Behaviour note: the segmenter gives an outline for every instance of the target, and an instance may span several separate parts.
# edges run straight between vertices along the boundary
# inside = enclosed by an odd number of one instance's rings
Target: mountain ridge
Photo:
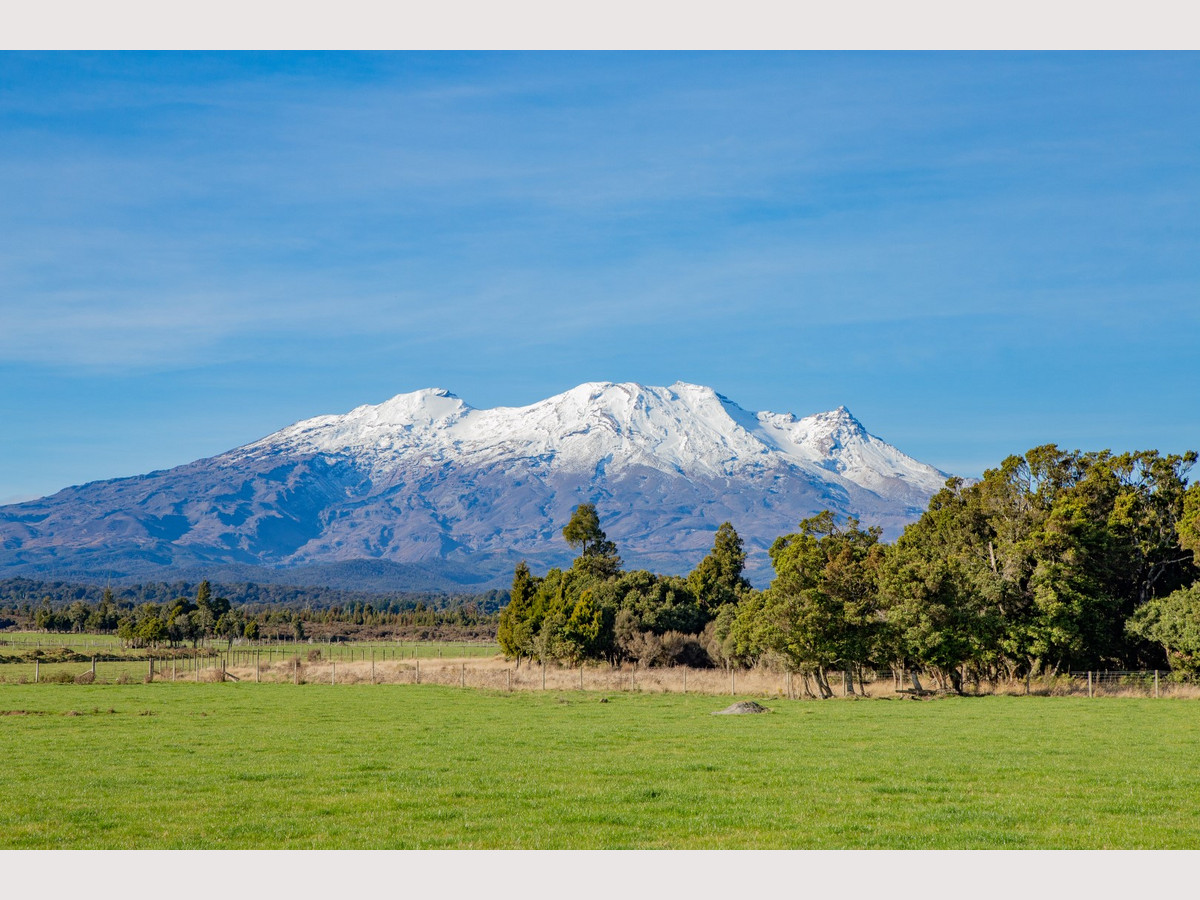
[[[765,550],[776,536],[793,531],[799,519],[826,508],[882,526],[892,536],[918,515],[947,476],[870,434],[845,406],[801,418],[791,413],[750,412],[708,387],[681,382],[661,388],[634,383],[589,382],[527,406],[477,409],[444,388],[425,388],[342,414],[307,418],[241,447],[175,468],[69,488],[45,498],[0,508],[0,574],[50,574],[70,568],[114,570],[133,577],[164,569],[232,565],[297,570],[365,558],[455,573],[448,583],[500,584],[521,557],[542,565],[566,563],[570,555],[558,532],[578,502],[596,502],[605,528],[631,566],[685,572],[704,554],[719,523],[731,520],[748,545],[748,575],[762,585],[771,577]]]

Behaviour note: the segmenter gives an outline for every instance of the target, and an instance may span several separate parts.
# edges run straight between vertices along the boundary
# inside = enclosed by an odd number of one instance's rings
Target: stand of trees
[[[752,590],[741,576],[744,557],[741,540],[728,522],[718,531],[712,552],[686,577],[624,571],[592,505],[580,505],[562,533],[581,552],[571,568],[535,576],[523,562],[515,572],[510,604],[501,612],[497,638],[508,657],[567,661],[632,659],[644,664],[775,664],[811,676],[823,696],[832,694],[826,675],[832,669],[853,677],[868,666],[925,670],[951,689],[961,690],[964,678],[993,681],[1074,670],[1172,667],[1180,673],[1200,674],[1200,588],[1195,555],[1200,549],[1200,483],[1189,488],[1185,477],[1197,454],[1079,452],[1046,445],[1007,459],[975,484],[952,478],[893,545],[883,544],[879,528],[863,528],[855,518],[839,521],[828,511],[801,522],[798,532],[778,538],[769,550],[777,577],[764,591]]]
[[[745,555],[740,537],[728,522],[716,532],[713,549],[687,577],[658,575],[642,570],[624,573],[615,546],[606,539],[593,504],[580,505],[563,531],[564,538],[581,553],[568,570],[553,568],[544,576],[533,576],[524,562],[516,567],[509,605],[500,614],[496,638],[505,654],[516,659],[561,660],[575,665],[586,659],[636,660],[644,664],[708,664],[715,649],[715,621],[752,589],[742,575]]]

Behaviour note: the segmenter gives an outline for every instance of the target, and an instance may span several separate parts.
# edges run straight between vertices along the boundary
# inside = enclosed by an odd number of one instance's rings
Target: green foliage
[[[781,657],[792,670],[813,673],[822,692],[830,695],[824,671],[834,665],[848,670],[869,662],[876,648],[880,630],[877,584],[882,551],[879,528],[861,529],[853,516],[842,526],[828,510],[800,523],[800,532],[777,539],[769,550],[777,576],[768,589],[740,612],[741,624],[735,628],[735,645],[740,654],[758,655],[770,650]]]
[[[1167,654],[1172,669],[1193,678],[1200,675],[1200,581],[1189,588],[1176,591],[1166,596],[1153,599],[1138,610],[1130,619],[1127,626],[1131,635],[1160,644]]]
[[[1200,562],[1200,481],[1191,485],[1185,493],[1183,503],[1183,510],[1177,526],[1180,548],[1193,552],[1195,562]]]
[[[593,506],[585,504],[578,507],[563,532],[565,538],[582,552],[570,570],[551,569],[542,579],[531,575],[524,561],[515,570],[510,603],[501,613],[496,638],[508,657],[566,661],[573,665],[587,659],[632,659],[648,665],[688,662],[706,665],[710,660],[699,637],[722,603],[717,592],[729,587],[729,595],[746,587],[740,574],[744,556],[732,526],[722,530],[707,570],[711,575],[713,608],[699,603],[687,580],[676,576],[659,576],[647,571],[621,572],[615,550],[602,531]]]
[[[533,577],[526,563],[522,561],[516,567],[509,603],[500,613],[497,629],[497,640],[503,653],[510,658],[532,657],[534,648],[534,640],[541,623],[540,609],[535,616],[534,597],[541,580]]]
[[[1195,454],[1163,456],[1154,451],[1121,454],[1069,452],[1049,444],[1009,458],[973,486],[954,478],[934,497],[922,519],[908,527],[889,555],[882,596],[898,659],[943,670],[952,680],[963,665],[990,676],[1008,676],[1023,672],[1106,667],[1138,667],[1146,662],[1142,645],[1129,642],[1125,621],[1152,597],[1192,582],[1197,572],[1177,541],[1187,485],[1183,477]]]
[[[724,606],[737,603],[741,595],[752,589],[749,583],[742,575],[745,563],[745,553],[742,541],[730,522],[724,522],[715,535],[713,548],[688,576],[688,589],[701,607],[713,616]]]
[[[608,540],[605,533],[600,527],[599,519],[594,504],[580,504],[561,533],[571,547],[580,551],[579,557],[575,560],[574,569],[601,579],[615,576],[620,569],[621,563],[615,544]]]

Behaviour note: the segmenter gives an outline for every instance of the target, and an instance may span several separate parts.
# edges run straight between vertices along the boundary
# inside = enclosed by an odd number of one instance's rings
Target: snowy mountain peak
[[[528,406],[476,409],[445,389],[433,388],[399,395],[377,406],[362,406],[343,416],[327,416],[306,420],[242,449],[247,452],[299,452],[351,456],[377,480],[386,480],[413,459],[424,465],[461,464],[490,465],[502,460],[539,458],[552,470],[583,473],[647,469],[696,477],[726,477],[766,467],[792,467],[825,478],[832,477],[872,490],[897,480],[931,493],[944,483],[945,474],[916,461],[867,432],[845,406],[803,418],[771,412],[751,413],[709,387],[678,381],[668,387],[592,381]]]

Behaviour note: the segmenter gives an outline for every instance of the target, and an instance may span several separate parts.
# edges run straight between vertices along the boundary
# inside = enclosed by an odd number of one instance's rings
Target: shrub
[[[702,642],[701,636],[672,631],[668,631],[661,637],[661,654],[668,665],[681,665],[699,668],[705,668],[713,665],[710,656]]]

